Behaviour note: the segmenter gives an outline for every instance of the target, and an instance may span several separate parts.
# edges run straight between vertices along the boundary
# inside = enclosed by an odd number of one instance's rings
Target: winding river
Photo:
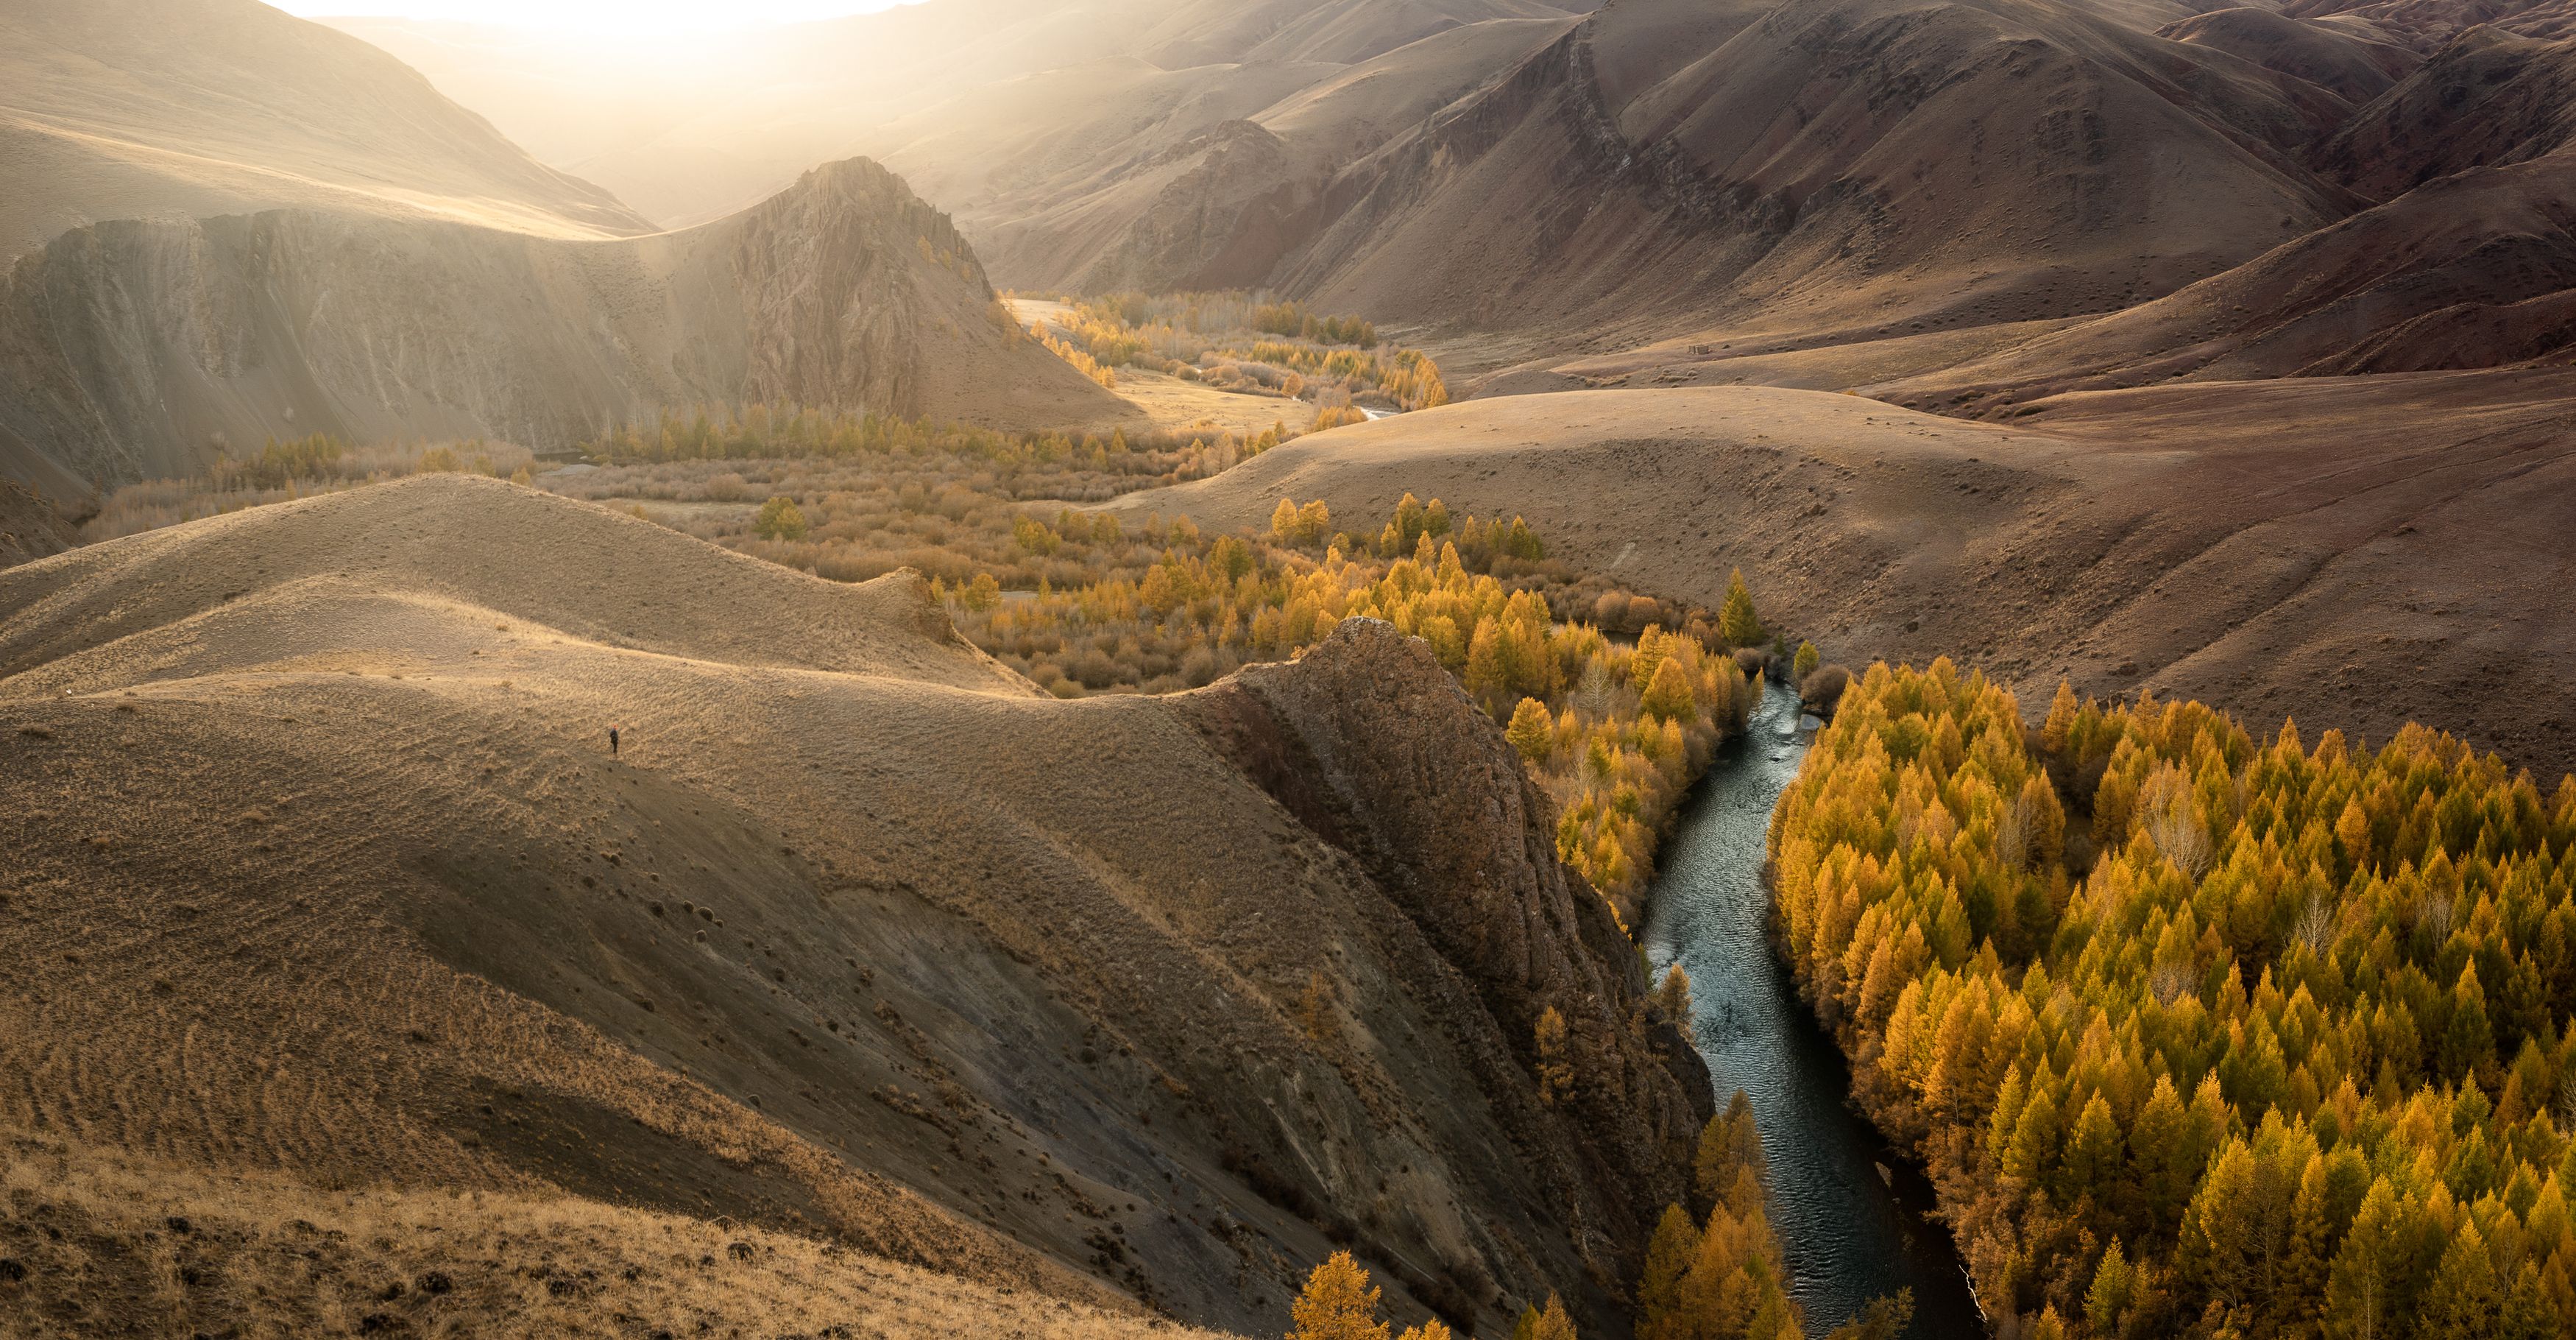
[[[1770,686],[1744,737],[1730,743],[1711,767],[1664,851],[1642,942],[1653,974],[1678,959],[1691,977],[1697,1041],[1722,1103],[1739,1087],[1750,1096],[1768,1157],[1770,1212],[1811,1334],[1821,1335],[1877,1296],[1911,1287],[1916,1305],[1908,1337],[1965,1337],[1984,1333],[1978,1312],[1946,1228],[1926,1215],[1933,1201],[1929,1185],[1846,1103],[1850,1077],[1839,1051],[1797,998],[1788,967],[1774,953],[1767,935],[1766,834],[1773,803],[1799,767],[1806,743],[1796,694]]]

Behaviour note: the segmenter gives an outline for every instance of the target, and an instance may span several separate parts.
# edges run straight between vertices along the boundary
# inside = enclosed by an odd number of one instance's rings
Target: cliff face
[[[770,399],[1020,427],[1084,424],[1116,416],[1124,406],[997,319],[981,268],[946,220],[874,163],[827,165],[747,213],[679,235],[577,242],[458,224],[293,209],[188,222],[112,221],[74,230],[20,261],[0,285],[0,470],[63,492],[72,478],[96,487],[196,471],[225,450],[256,449],[265,439],[326,431],[361,440],[482,435],[551,449],[666,405]]]
[[[1645,1022],[1643,977],[1633,946],[1597,893],[1555,857],[1551,807],[1501,736],[1419,643],[1378,620],[1352,620],[1298,662],[1254,667],[1186,701],[1210,740],[1328,844],[1352,855],[1472,997],[1452,1037],[1471,1051],[1493,1119],[1507,1132],[1518,1168],[1464,1163],[1464,1178],[1527,1175],[1564,1239],[1541,1234],[1527,1244],[1546,1277],[1573,1299],[1571,1264],[1594,1289],[1576,1304],[1608,1317],[1619,1310],[1598,1284],[1632,1282],[1644,1241],[1665,1204],[1684,1202],[1692,1140],[1712,1112],[1709,1079],[1697,1054],[1670,1024]],[[1546,1102],[1534,1083],[1537,1023],[1550,1007],[1565,1017],[1576,1082],[1571,1094]],[[1541,1280],[1513,1280],[1526,1295],[1544,1294]]]

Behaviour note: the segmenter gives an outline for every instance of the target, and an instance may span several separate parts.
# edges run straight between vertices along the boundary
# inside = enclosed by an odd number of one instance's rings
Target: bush
[[[804,540],[808,530],[807,518],[793,501],[784,496],[773,496],[762,506],[754,525],[755,534],[764,539],[794,541]]]
[[[1821,717],[1830,717],[1852,681],[1852,674],[1846,667],[1836,664],[1821,667],[1803,681],[1801,688],[1802,703],[1810,711]]]

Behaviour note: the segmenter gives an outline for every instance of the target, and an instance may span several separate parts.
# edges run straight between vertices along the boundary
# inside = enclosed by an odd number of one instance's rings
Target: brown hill
[[[68,229],[109,218],[188,219],[286,206],[323,207],[405,218],[445,218],[557,237],[610,237],[649,232],[652,226],[604,191],[540,164],[412,71],[361,41],[250,0],[19,0],[0,12],[0,181],[0,260],[13,257]]]
[[[2174,40],[2217,49],[2331,92],[2349,108],[2375,99],[2422,63],[2422,57],[2404,46],[2374,40],[2349,28],[2294,18],[2266,8],[2237,7],[2206,12],[2164,27],[2159,34]]]
[[[1481,87],[1566,30],[1570,17],[1496,20],[1454,27],[1352,66],[1211,67],[1161,77],[1166,80],[1219,78],[1224,89],[1268,94],[1228,119],[1212,119],[1203,103],[1103,149],[1049,160],[1028,156],[975,192],[958,194],[962,228],[973,231],[998,273],[1036,286],[1090,291],[1200,289],[1259,285],[1268,281],[1284,256],[1308,238],[1325,207],[1324,191],[1338,170]],[[1133,124],[1132,98],[1083,102],[1098,110],[1085,122],[1113,132]],[[1283,89],[1253,78],[1262,72],[1300,73],[1298,85]],[[1032,185],[1036,163],[1054,162],[1049,186]],[[894,160],[910,165],[922,149],[907,145]],[[968,151],[960,161],[981,161],[986,156]]]
[[[2382,741],[2408,718],[2430,721],[2545,773],[2576,763],[2576,695],[2555,668],[2576,648],[2576,613],[2546,594],[2576,574],[2569,482],[2576,477],[2576,440],[2566,432],[2567,371],[2194,384],[2042,401],[2011,427],[1938,418],[1849,395],[1757,388],[1586,391],[1484,399],[1303,438],[1209,480],[1123,501],[1124,510],[1190,514],[1204,525],[1261,524],[1282,497],[1326,500],[1336,516],[1382,514],[1407,490],[1477,516],[1525,514],[1557,555],[1653,594],[1713,605],[1740,564],[1769,618],[1838,658],[1960,656],[2043,698],[2065,674],[2083,691],[2184,693],[2264,719],[2291,712],[2312,729],[2335,725]]]
[[[2424,51],[2435,50],[2462,33],[2480,26],[2492,26],[2514,33],[2553,40],[2576,36],[2576,7],[2565,0],[2292,0],[2281,7],[2285,15],[2326,21],[2367,25],[2371,32],[2411,44]]]
[[[1013,427],[1077,426],[1120,418],[1128,407],[1022,336],[997,303],[971,250],[944,217],[875,164],[855,160],[815,170],[788,191],[737,216],[687,232],[623,241],[574,242],[451,223],[293,210],[182,223],[116,222],[79,229],[22,260],[0,285],[0,469],[56,492],[202,470],[218,452],[321,431],[361,440],[485,435],[541,449],[573,443],[616,421],[695,401],[784,400]]]
[[[2320,170],[2372,199],[2388,200],[2435,178],[2479,166],[2503,166],[2549,155],[2576,141],[2576,51],[2563,42],[2530,40],[2483,27],[2465,34],[2439,50],[2411,75],[2354,115],[2351,121],[2312,155]]]
[[[1990,356],[1873,388],[1889,399],[1920,407],[1993,412],[2008,404],[2062,391],[2134,387],[2170,380],[2215,380],[2491,367],[2539,359],[2562,361],[2576,329],[2576,159],[2565,155],[2442,178],[2165,298],[2046,334]]]
[[[1596,1281],[1632,1278],[1652,1216],[1679,1193],[1708,1096],[1695,1056],[1668,1027],[1638,1028],[1643,970],[1603,903],[1556,862],[1544,803],[1505,742],[1418,643],[1357,623],[1303,659],[1176,698],[1049,699],[965,644],[908,574],[848,588],[735,555],[631,518],[487,480],[429,476],[182,525],[0,571],[0,1123],[218,1177],[272,1177],[306,1221],[349,1233],[350,1270],[411,1270],[463,1251],[375,1227],[439,1196],[502,1197],[488,1221],[453,1202],[432,1224],[509,1236],[511,1252],[462,1261],[481,1289],[517,1288],[552,1244],[580,1306],[684,1331],[669,1273],[735,1267],[709,1223],[844,1244],[1037,1298],[1137,1299],[1198,1322],[1274,1330],[1303,1271],[1341,1242],[1376,1270],[1399,1314],[1433,1305],[1490,1331],[1552,1288],[1605,1331],[1619,1307]],[[1547,1107],[1531,1075],[1535,1018],[1551,1005],[1571,1020],[1578,1096]],[[715,1312],[770,1293],[767,1261],[815,1251],[756,1234]],[[167,1254],[127,1216],[115,1256]],[[407,1294],[397,1316],[435,1316],[439,1303]]]
[[[2106,311],[2203,277],[2341,215],[2350,202],[2294,161],[2317,127],[2312,104],[2331,95],[2222,51],[2158,38],[2081,7],[2038,2],[1699,6],[1650,0],[1607,7],[1484,90],[1448,108],[1319,187],[1317,226],[1275,268],[1271,282],[1333,307],[1598,348],[1695,331],[1717,344],[1826,345],[1874,336]],[[1203,202],[1163,200],[1160,217],[1228,222],[1221,189]]]

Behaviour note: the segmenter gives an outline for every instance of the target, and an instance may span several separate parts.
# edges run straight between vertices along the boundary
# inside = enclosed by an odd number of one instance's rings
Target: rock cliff
[[[1697,1054],[1671,1025],[1646,1020],[1644,979],[1634,947],[1599,894],[1555,857],[1552,807],[1501,736],[1420,643],[1378,620],[1351,620],[1297,662],[1253,667],[1182,702],[1221,751],[1332,847],[1351,854],[1473,999],[1452,1039],[1472,1052],[1490,1109],[1567,1239],[1529,1244],[1562,1290],[1567,1250],[1588,1281],[1619,1289],[1635,1275],[1643,1242],[1665,1205],[1684,1202],[1691,1142],[1711,1113],[1709,1079]],[[1550,1102],[1536,1085],[1536,1024],[1551,1007],[1566,1019],[1575,1088]],[[1535,1281],[1513,1280],[1523,1293],[1541,1291]],[[1467,1164],[1468,1177],[1503,1171]],[[1609,1311],[1600,1290],[1587,1302]]]

